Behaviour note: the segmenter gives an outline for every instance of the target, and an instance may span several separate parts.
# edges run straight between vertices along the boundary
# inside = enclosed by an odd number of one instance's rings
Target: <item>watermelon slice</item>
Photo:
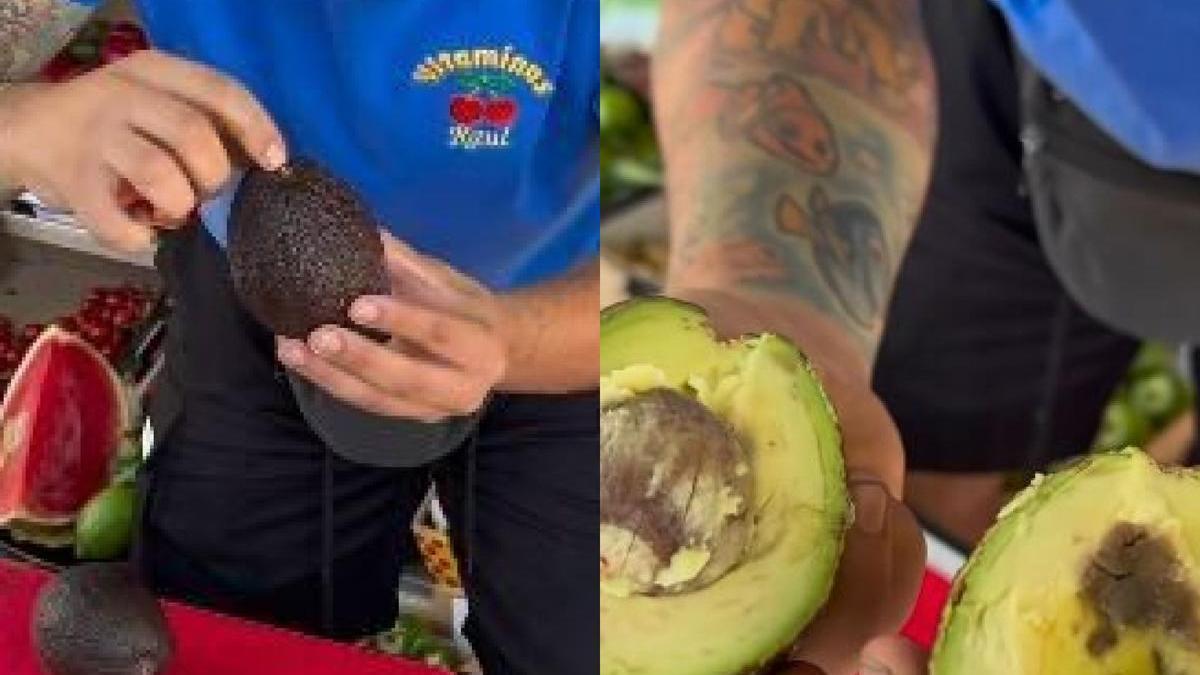
[[[0,406],[0,526],[18,520],[41,525],[57,525],[71,522],[86,502],[109,483],[117,457],[126,413],[123,392],[119,378],[100,353],[80,338],[51,325],[38,337],[17,369]]]

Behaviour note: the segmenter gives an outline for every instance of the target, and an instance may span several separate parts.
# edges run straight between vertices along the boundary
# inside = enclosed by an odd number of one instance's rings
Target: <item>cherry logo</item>
[[[510,98],[495,98],[488,101],[484,114],[489,122],[497,126],[509,126],[516,119],[518,107],[515,101]]]
[[[477,97],[473,95],[456,95],[451,99],[450,108],[450,115],[455,122],[462,125],[472,125],[479,121],[484,115],[484,103]]]

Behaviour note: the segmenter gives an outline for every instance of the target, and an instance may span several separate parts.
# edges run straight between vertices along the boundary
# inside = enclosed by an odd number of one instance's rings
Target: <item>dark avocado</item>
[[[340,325],[352,328],[347,314],[349,306],[359,296],[386,294],[390,290],[377,220],[353,189],[313,161],[298,159],[275,173],[251,168],[239,188],[230,213],[229,258],[235,292],[251,314],[277,334],[303,340],[320,325]]]
[[[42,590],[35,607],[33,630],[35,645],[48,675],[155,675],[164,671],[172,656],[173,644],[164,613],[156,598],[140,583],[134,570],[126,563],[98,563],[79,566],[63,572]]]

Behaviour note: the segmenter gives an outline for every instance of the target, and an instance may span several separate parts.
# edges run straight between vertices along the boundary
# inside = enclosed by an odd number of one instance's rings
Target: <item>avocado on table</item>
[[[957,577],[931,661],[931,675],[1179,675],[1200,673],[1200,485],[1200,475],[1188,470],[1161,468],[1142,452],[1133,448],[1094,455],[1056,473],[1038,478],[1008,505]]]
[[[164,672],[172,656],[173,644],[165,615],[156,598],[140,582],[132,566],[122,563],[91,563],[69,569],[61,573],[44,587],[38,598],[33,619],[33,634],[41,661],[49,675],[155,675]]]
[[[665,298],[642,298],[615,305],[601,315],[601,386],[600,675],[730,675],[755,672],[788,648],[829,597],[850,514],[840,436],[834,412],[806,358],[791,344],[778,336],[758,335],[721,343],[700,308]]]

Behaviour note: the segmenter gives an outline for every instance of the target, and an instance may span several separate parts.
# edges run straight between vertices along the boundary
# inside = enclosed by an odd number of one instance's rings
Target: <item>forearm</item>
[[[932,72],[914,1],[832,2],[825,0],[664,0],[663,31],[655,64],[655,94],[666,163],[672,240],[669,289],[708,289],[770,297],[782,312],[789,306],[811,308],[828,319],[869,361],[876,349],[891,288],[924,195],[930,163],[934,124]]]
[[[598,327],[599,305],[599,269],[597,261],[593,261],[560,278],[500,297],[500,302],[505,318],[506,342],[510,345],[507,373],[500,385],[501,390],[509,392],[544,393],[561,393],[585,390],[596,386],[599,370],[599,338]]]

